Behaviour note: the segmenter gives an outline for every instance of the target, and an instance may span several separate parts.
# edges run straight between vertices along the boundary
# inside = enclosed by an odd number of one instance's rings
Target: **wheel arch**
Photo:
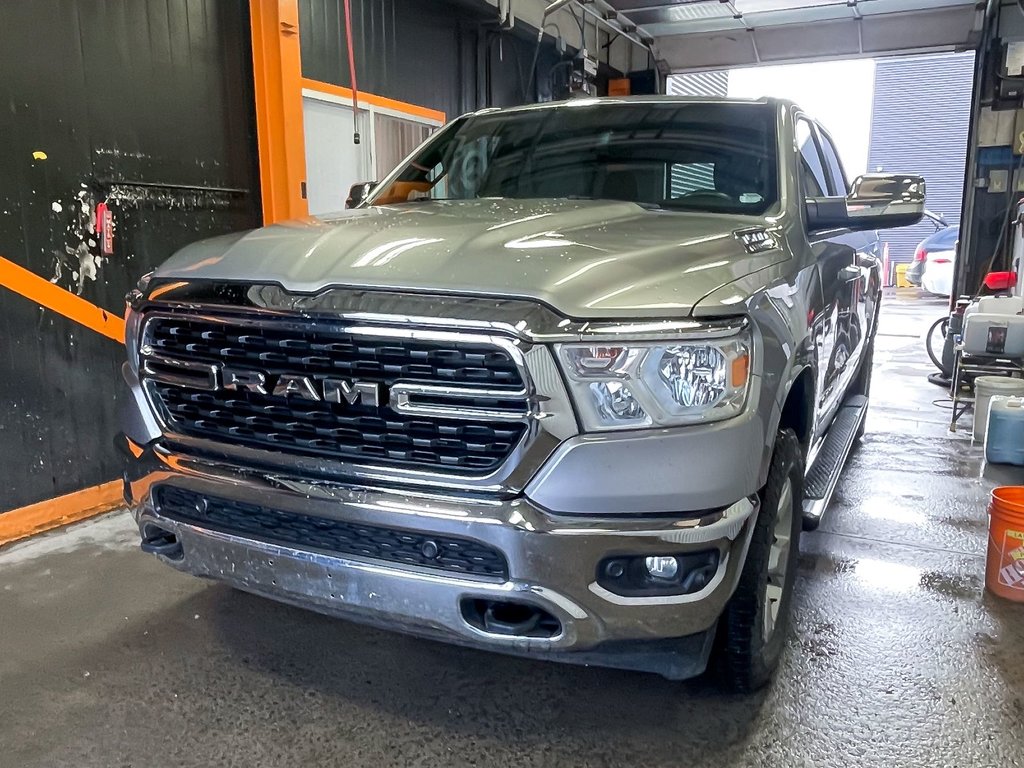
[[[812,368],[808,365],[799,370],[792,378],[788,387],[780,409],[778,422],[775,431],[788,428],[794,431],[802,447],[805,457],[810,446],[814,427],[814,412],[815,380]]]

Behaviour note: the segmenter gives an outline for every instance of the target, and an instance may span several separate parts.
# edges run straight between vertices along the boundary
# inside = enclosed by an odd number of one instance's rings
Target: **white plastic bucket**
[[[998,376],[984,376],[976,378],[974,384],[976,398],[974,412],[973,437],[975,442],[984,442],[989,414],[991,398],[997,395],[1012,397],[1024,397],[1024,379],[1020,379]]]

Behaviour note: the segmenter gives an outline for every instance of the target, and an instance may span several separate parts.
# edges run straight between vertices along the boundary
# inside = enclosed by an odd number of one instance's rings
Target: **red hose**
[[[358,90],[356,74],[352,27],[351,0],[344,0],[344,8],[346,32],[346,39],[348,54],[350,81],[353,98],[354,122],[359,109],[358,96]],[[358,129],[354,127],[354,139],[355,143],[359,144],[359,136]]]

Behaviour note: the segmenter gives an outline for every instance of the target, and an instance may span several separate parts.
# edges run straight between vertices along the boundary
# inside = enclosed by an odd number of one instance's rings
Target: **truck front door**
[[[852,379],[856,373],[871,333],[877,307],[875,306],[879,293],[878,280],[881,262],[880,245],[877,233],[870,231],[849,233],[835,239],[854,250],[854,265],[857,269],[851,284],[853,290],[852,305],[849,321],[849,337],[851,341],[851,357],[846,371]],[[828,194],[838,197],[846,197],[850,192],[849,184],[836,148],[830,135],[817,125],[820,147],[831,186]]]
[[[843,231],[813,234],[808,238],[817,263],[823,302],[815,322],[815,341],[818,363],[815,437],[824,434],[841,402],[847,383],[855,372],[863,344],[863,327],[858,318],[861,285],[863,274],[858,264],[857,250],[863,236]],[[802,172],[802,193],[805,198],[840,195],[819,144],[820,139],[814,124],[805,117],[798,116],[795,127]]]

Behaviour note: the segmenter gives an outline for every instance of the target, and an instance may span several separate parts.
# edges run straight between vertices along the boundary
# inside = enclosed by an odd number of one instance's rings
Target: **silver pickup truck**
[[[748,691],[769,681],[786,639],[800,532],[820,518],[850,448],[863,428],[880,294],[877,228],[913,224],[923,215],[924,181],[910,175],[864,175],[849,185],[830,136],[791,102],[650,98],[581,101],[478,112],[441,129],[385,180],[354,187],[347,211],[198,242],[173,256],[129,296],[124,431],[125,495],[137,519],[144,549],[175,568],[313,610],[479,648],[562,661],[652,671],[677,680],[701,674],[712,661],[728,687]]]

